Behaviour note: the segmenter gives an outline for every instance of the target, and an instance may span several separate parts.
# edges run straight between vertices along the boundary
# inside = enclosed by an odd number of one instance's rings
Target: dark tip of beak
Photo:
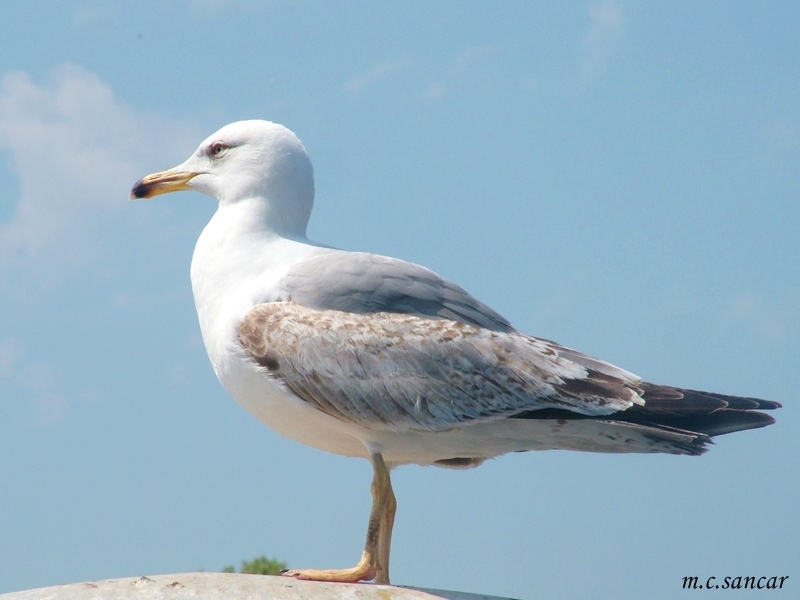
[[[144,178],[136,182],[133,187],[130,193],[130,199],[137,199],[148,198],[152,186],[144,182]]]

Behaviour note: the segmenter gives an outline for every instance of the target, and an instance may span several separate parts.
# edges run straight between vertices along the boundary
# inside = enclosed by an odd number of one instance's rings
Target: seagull
[[[775,419],[759,411],[780,408],[777,402],[652,384],[612,364],[550,341],[520,333],[509,321],[456,284],[417,264],[369,253],[345,251],[311,241],[305,235],[315,196],[312,163],[298,136],[284,126],[259,119],[230,123],[203,141],[191,157],[175,168],[145,176],[132,187],[131,199],[148,198],[174,191],[194,190],[215,198],[219,206],[197,241],[191,264],[191,283],[204,344],[215,373],[226,390],[253,415],[283,436],[331,453],[368,459],[373,466],[372,501],[364,551],[355,567],[344,569],[300,569],[285,571],[286,576],[320,581],[389,583],[389,556],[396,506],[389,470],[404,463],[465,469],[510,452],[556,449],[612,453],[703,454],[713,436],[770,425]]]

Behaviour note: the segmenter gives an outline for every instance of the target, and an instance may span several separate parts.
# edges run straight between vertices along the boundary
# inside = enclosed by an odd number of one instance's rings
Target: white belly
[[[321,450],[346,456],[368,458],[369,452],[356,426],[344,422],[316,409],[295,395],[283,385],[272,378],[248,358],[242,349],[241,355],[230,361],[228,369],[217,373],[225,389],[247,410],[262,422],[283,436]]]

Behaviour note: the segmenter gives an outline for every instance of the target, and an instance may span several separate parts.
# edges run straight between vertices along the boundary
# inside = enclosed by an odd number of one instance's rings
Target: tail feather
[[[770,410],[781,407],[780,403],[753,398],[733,396],[679,388],[672,388],[646,383],[642,385],[645,405],[636,405],[614,416],[618,419],[645,424],[669,426],[680,429],[714,436],[767,426],[775,422],[774,418],[757,410]],[[664,389],[670,390],[670,397],[664,397]]]
[[[640,394],[645,401],[644,405],[634,405],[629,408],[610,415],[599,417],[583,415],[563,409],[548,409],[528,411],[518,414],[514,418],[537,419],[585,419],[610,420],[638,425],[649,430],[648,435],[656,436],[680,433],[691,436],[690,440],[676,445],[676,449],[685,454],[700,454],[706,451],[706,445],[711,443],[711,437],[767,426],[775,422],[774,418],[760,411],[780,408],[781,404],[773,401],[679,388],[648,383],[641,383]]]

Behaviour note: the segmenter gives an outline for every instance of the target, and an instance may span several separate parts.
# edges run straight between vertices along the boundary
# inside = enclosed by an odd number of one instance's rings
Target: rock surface
[[[182,600],[190,598],[208,600],[453,600],[502,600],[491,596],[448,591],[369,584],[352,584],[309,582],[274,576],[221,573],[197,572],[177,574],[113,579],[63,585],[9,593],[0,595],[0,600],[93,600],[100,599],[139,600]]]

